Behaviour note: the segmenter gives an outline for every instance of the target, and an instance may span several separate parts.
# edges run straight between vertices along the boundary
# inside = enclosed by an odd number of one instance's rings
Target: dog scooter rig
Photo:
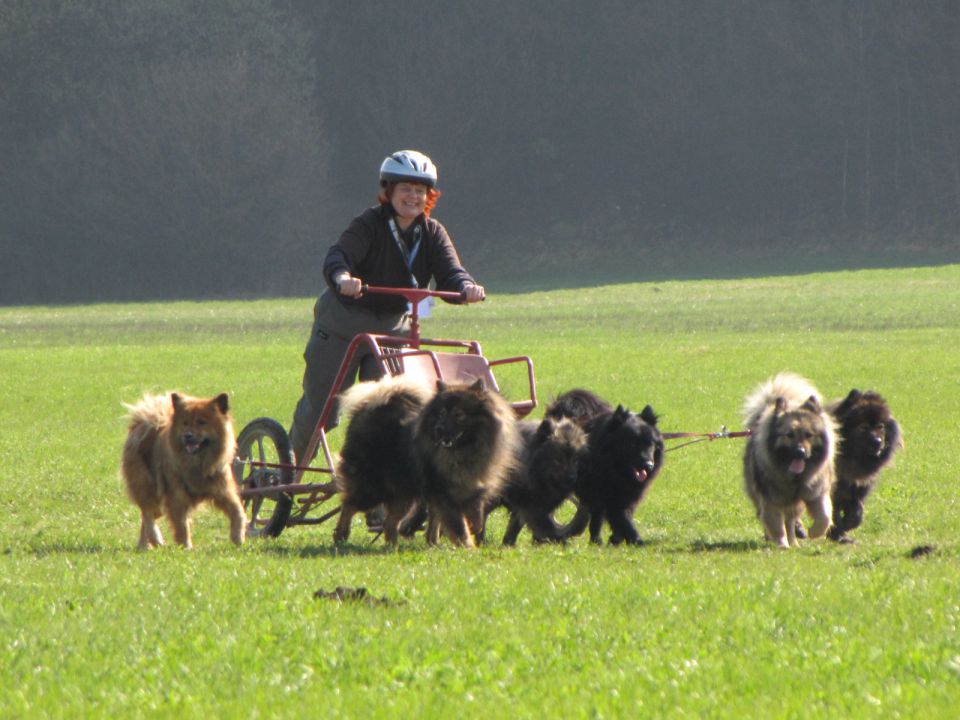
[[[337,514],[339,506],[314,517],[307,517],[313,510],[336,496],[335,459],[328,443],[325,427],[345,382],[347,373],[358,353],[368,352],[373,359],[378,377],[406,375],[434,387],[437,381],[458,382],[482,380],[486,388],[501,391],[493,370],[515,367],[514,373],[526,371],[527,398],[510,403],[519,418],[528,415],[537,405],[533,364],[528,356],[518,356],[495,360],[485,359],[479,342],[472,340],[424,339],[420,335],[419,302],[431,297],[447,300],[463,300],[463,294],[425,289],[364,286],[364,292],[402,296],[409,302],[411,327],[409,337],[364,333],[356,335],[349,345],[305,453],[307,459],[317,454],[318,465],[314,466],[296,464],[288,435],[283,426],[272,418],[260,417],[248,423],[239,434],[233,470],[247,514],[249,536],[277,536],[289,525],[319,525]],[[329,479],[322,482],[305,482],[306,473],[317,473]]]

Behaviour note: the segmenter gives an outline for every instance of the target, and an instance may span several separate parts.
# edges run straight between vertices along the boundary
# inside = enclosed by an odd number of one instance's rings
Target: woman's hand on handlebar
[[[485,290],[483,286],[471,283],[466,283],[463,288],[463,295],[466,303],[473,303],[483,301],[485,298]]]
[[[340,293],[345,296],[355,298],[360,296],[363,292],[363,283],[361,279],[348,275],[339,277],[337,284]]]

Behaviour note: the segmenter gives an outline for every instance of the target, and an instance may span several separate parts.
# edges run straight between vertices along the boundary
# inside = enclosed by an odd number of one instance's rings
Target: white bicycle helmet
[[[436,167],[430,158],[420,152],[413,150],[403,150],[394,153],[382,162],[380,170],[380,182],[382,187],[390,182],[409,182],[422,183],[432,188],[436,187],[438,175]]]

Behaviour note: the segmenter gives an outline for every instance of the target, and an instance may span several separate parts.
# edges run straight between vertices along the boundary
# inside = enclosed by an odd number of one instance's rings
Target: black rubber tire
[[[256,418],[245,426],[238,437],[236,461],[234,465],[234,476],[242,495],[244,489],[293,484],[295,459],[287,431],[272,418]],[[280,493],[276,498],[265,496],[242,498],[248,521],[247,537],[276,537],[281,534],[289,517],[293,503],[292,496]],[[279,468],[254,467],[249,464],[250,460],[284,466]]]

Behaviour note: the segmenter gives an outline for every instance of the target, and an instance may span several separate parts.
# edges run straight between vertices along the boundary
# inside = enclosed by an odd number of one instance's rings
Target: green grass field
[[[209,509],[197,515],[192,553],[173,547],[137,554],[138,512],[126,499],[117,472],[125,430],[121,402],[173,387],[197,396],[229,391],[238,429],[257,416],[272,416],[286,426],[298,394],[313,299],[0,309],[0,510],[0,717],[468,717],[488,718],[751,717],[954,718],[960,701],[960,562],[957,458],[960,454],[960,266],[716,281],[667,282],[494,296],[481,306],[438,308],[424,334],[479,339],[490,359],[528,353],[535,362],[541,402],[578,385],[638,410],[650,402],[666,431],[708,432],[739,428],[741,399],[759,382],[782,368],[804,374],[831,400],[856,387],[884,393],[904,430],[906,446],[882,479],[852,546],[819,541],[787,552],[767,546],[741,486],[742,439],[719,440],[669,451],[663,471],[635,516],[645,547],[591,547],[584,536],[564,547],[532,547],[525,533],[516,548],[428,549],[420,537],[392,552],[357,528],[345,550],[333,551],[332,524],[288,529],[278,538],[230,546],[225,518]],[[339,603],[313,595],[339,586],[364,587],[388,604]],[[522,378],[502,377],[505,394],[522,393]],[[499,538],[505,518],[491,518],[491,534]],[[933,550],[913,559],[920,545]]]

